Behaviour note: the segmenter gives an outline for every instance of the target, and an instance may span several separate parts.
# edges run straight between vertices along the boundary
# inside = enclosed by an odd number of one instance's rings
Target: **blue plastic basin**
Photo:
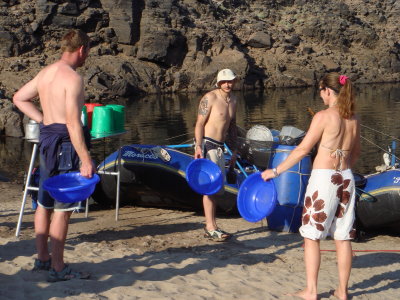
[[[44,181],[43,188],[48,191],[51,196],[58,201],[66,203],[70,203],[82,201],[88,198],[94,191],[96,184],[100,181],[100,177],[96,174],[93,175],[92,178],[86,178],[81,176],[79,172],[71,172],[51,177]]]
[[[224,183],[224,179],[221,171],[218,165],[207,159],[195,159],[187,166],[186,171],[186,179],[190,187],[195,191],[200,194],[205,195],[211,195],[216,193],[222,188]]]
[[[273,180],[264,181],[261,176],[261,172],[257,172],[247,177],[245,181],[241,184],[238,195],[237,201],[237,205],[240,215],[246,220],[250,222],[257,222],[271,214],[275,207],[277,203],[277,194]]]

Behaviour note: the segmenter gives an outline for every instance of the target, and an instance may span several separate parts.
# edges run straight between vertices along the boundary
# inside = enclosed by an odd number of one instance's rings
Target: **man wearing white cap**
[[[226,136],[228,133],[234,143],[232,159],[229,164],[234,165],[236,161],[236,139],[237,135],[236,120],[236,107],[237,103],[236,98],[231,92],[235,83],[237,77],[231,69],[222,69],[217,76],[217,88],[205,94],[200,101],[197,120],[195,128],[195,159],[200,158],[206,158],[216,163],[220,168],[225,176],[224,145]],[[203,195],[203,204],[206,222],[205,231],[205,237],[219,241],[223,241],[232,236],[218,227],[216,221],[216,205],[215,198],[212,196]],[[217,194],[224,194],[223,188]]]

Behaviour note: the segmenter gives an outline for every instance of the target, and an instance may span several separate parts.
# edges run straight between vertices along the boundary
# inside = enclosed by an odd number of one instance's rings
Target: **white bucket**
[[[29,120],[25,127],[25,139],[30,140],[38,140],[40,134],[39,123],[33,120]]]

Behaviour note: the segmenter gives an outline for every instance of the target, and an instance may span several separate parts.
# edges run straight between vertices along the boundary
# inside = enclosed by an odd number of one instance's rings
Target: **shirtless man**
[[[211,160],[219,166],[223,174],[225,175],[224,144],[227,133],[236,144],[237,131],[236,124],[236,108],[237,102],[235,97],[231,92],[235,83],[236,75],[229,69],[222,69],[217,76],[217,86],[218,88],[205,94],[200,101],[197,120],[195,128],[195,159],[202,158],[206,158]],[[216,201],[214,196],[203,195],[203,204],[206,223],[205,229],[205,237],[219,241],[223,241],[229,238],[230,234],[218,228],[216,221]],[[234,146],[232,158],[229,164],[234,165],[236,161],[236,146]],[[223,187],[218,194],[223,194]]]
[[[90,143],[90,136],[83,130],[81,120],[81,112],[84,102],[84,96],[83,79],[75,70],[83,65],[89,53],[89,37],[80,30],[71,30],[63,38],[61,44],[62,56],[58,61],[44,68],[30,81],[23,86],[13,97],[14,104],[26,115],[40,124],[40,178],[38,202],[39,204],[35,214],[35,221],[36,246],[39,258],[35,260],[34,270],[49,270],[48,281],[55,281],[68,280],[74,278],[88,278],[89,274],[72,271],[70,267],[64,263],[63,255],[69,220],[73,210],[79,207],[79,203],[65,204],[52,199],[42,187],[43,181],[50,176],[69,171],[80,170],[81,175],[90,178],[96,170],[88,150]],[[42,112],[32,103],[33,98],[39,96]],[[51,239],[51,257],[48,248],[48,239],[49,235]],[[54,210],[54,216],[50,218]]]
[[[348,282],[351,270],[352,256],[351,239],[355,238],[355,231],[353,225],[355,218],[355,183],[351,169],[355,164],[360,152],[360,126],[359,119],[354,111],[354,90],[351,80],[346,76],[335,73],[329,73],[320,80],[320,95],[324,103],[328,108],[315,114],[309,129],[304,139],[279,166],[273,169],[267,169],[261,174],[264,180],[275,178],[296,164],[311,151],[314,145],[318,144],[318,151],[313,163],[313,167],[305,195],[302,225],[299,230],[304,239],[304,258],[306,269],[306,289],[290,295],[308,300],[318,300],[317,287],[318,272],[320,265],[320,240],[325,239],[329,232],[335,241],[339,279],[339,283],[336,289],[332,293],[337,299],[348,300]]]

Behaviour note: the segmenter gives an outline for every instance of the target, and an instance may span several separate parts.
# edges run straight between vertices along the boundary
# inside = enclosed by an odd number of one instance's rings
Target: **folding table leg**
[[[26,202],[27,194],[30,187],[29,185],[35,160],[38,147],[38,143],[34,143],[33,147],[32,152],[30,163],[28,170],[28,174],[26,180],[23,196],[23,200],[22,200],[20,212],[16,231],[16,237],[18,237],[19,236],[22,220],[23,215]]]
[[[118,157],[117,174],[117,180],[116,197],[116,211],[115,220],[118,221],[119,215],[119,209],[120,185],[120,175],[121,157],[121,147],[119,147],[118,153]]]
[[[88,217],[89,205],[89,198],[86,199],[85,210],[85,217],[87,218]]]

